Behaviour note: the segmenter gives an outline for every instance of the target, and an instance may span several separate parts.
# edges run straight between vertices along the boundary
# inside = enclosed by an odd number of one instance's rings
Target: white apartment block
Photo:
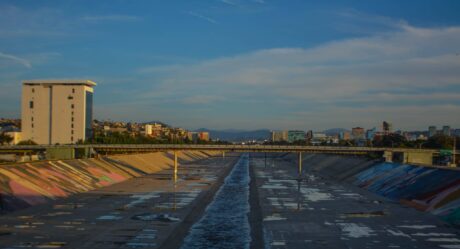
[[[93,96],[93,88],[97,84],[89,80],[27,80],[23,81],[22,92],[22,140],[32,140],[39,144],[73,144],[80,140],[84,140],[92,136]]]

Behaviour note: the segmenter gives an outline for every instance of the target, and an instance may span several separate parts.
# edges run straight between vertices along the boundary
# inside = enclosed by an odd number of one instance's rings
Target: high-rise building
[[[328,136],[324,133],[320,132],[316,132],[312,134],[311,144],[312,143],[314,145],[318,145],[324,142],[327,142],[328,140]]]
[[[373,140],[375,135],[377,131],[378,130],[374,127],[373,129],[370,129],[366,131],[366,139],[369,140]]]
[[[198,140],[198,132],[187,132],[187,136],[188,140],[194,143],[196,143]]]
[[[314,131],[310,130],[308,131],[307,131],[306,135],[306,139],[309,140],[311,140],[313,137],[313,132]]]
[[[272,142],[276,142],[287,141],[288,139],[288,132],[286,131],[272,131]]]
[[[393,127],[394,126],[390,123],[389,122],[383,121],[382,126],[382,130],[384,135],[388,135],[388,134],[392,133]]]
[[[28,80],[23,82],[22,91],[22,140],[32,140],[39,144],[69,144],[92,137],[93,99],[93,88],[97,83],[89,80]]]
[[[341,131],[339,134],[339,139],[342,140],[349,140],[351,139],[350,132],[348,131]]]
[[[437,134],[437,130],[436,126],[429,126],[428,133],[429,137],[435,136]]]
[[[295,130],[292,130],[288,131],[288,142],[292,142],[290,143],[297,141],[305,141],[306,136],[304,131]]]
[[[443,126],[442,131],[443,135],[447,136],[451,136],[451,130],[450,126]]]
[[[365,132],[364,128],[358,127],[354,127],[356,128],[352,128],[352,135],[353,139],[357,140],[358,139],[365,139]]]
[[[209,141],[210,139],[210,137],[209,132],[199,132],[198,134],[198,138],[202,141]]]
[[[145,135],[149,136],[152,135],[153,131],[153,125],[149,124],[146,124],[145,127]]]

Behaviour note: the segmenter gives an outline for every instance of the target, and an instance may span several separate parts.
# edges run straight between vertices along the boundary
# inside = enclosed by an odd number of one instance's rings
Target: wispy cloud
[[[193,95],[195,96],[190,96],[183,99],[183,103],[188,104],[209,104],[216,101],[223,100],[223,98],[219,96],[205,95]]]
[[[20,37],[35,37],[46,38],[60,36],[64,35],[63,29],[64,23],[67,23],[65,18],[62,17],[62,12],[56,9],[43,7],[39,8],[29,9],[17,7],[13,5],[3,4],[0,7],[0,35],[2,39]]]
[[[27,68],[32,68],[32,65],[30,61],[26,59],[14,55],[8,54],[7,54],[0,52],[0,59],[5,59],[11,61],[15,63],[18,63],[22,65]]]
[[[85,21],[95,22],[104,21],[135,21],[140,20],[140,17],[136,16],[126,15],[98,15],[96,16],[83,16],[81,19]]]
[[[188,14],[190,15],[206,21],[213,24],[217,24],[219,23],[215,20],[211,18],[195,12],[191,11],[189,11]]]
[[[228,0],[220,0],[220,2],[221,2],[228,5],[237,6],[237,5],[234,1]]]
[[[374,126],[376,121],[383,118],[397,122],[397,127],[412,127],[432,123],[427,117],[439,118],[438,122],[460,125],[458,118],[460,114],[460,60],[456,54],[460,40],[460,27],[434,28],[421,28],[403,23],[393,31],[381,33],[365,37],[334,41],[312,48],[279,48],[260,50],[235,56],[212,59],[186,65],[174,65],[166,67],[155,67],[141,69],[146,76],[151,72],[159,83],[150,92],[144,91],[140,96],[145,99],[168,99],[172,96],[200,102],[204,92],[216,99],[220,98],[225,99],[215,105],[228,109],[227,105],[232,106],[232,110],[253,115],[262,115],[258,111],[264,110],[266,116],[257,118],[268,119],[271,111],[278,110],[275,115],[281,119],[298,121],[314,128],[328,127],[337,120],[357,120],[359,125]],[[296,116],[285,110],[296,110],[303,109],[312,115]],[[295,128],[295,121],[290,122],[272,128]],[[450,115],[440,114],[444,111],[449,109]],[[310,122],[311,117],[317,117],[317,121]],[[230,121],[222,119],[222,125]],[[408,120],[404,115],[412,116]],[[232,100],[225,100],[230,95]],[[411,111],[410,115],[403,111]],[[437,89],[435,95],[432,89]]]
[[[326,13],[332,14],[333,18],[336,18],[335,28],[341,32],[359,34],[361,35],[382,33],[382,31],[390,31],[401,30],[404,26],[408,25],[406,21],[402,19],[398,19],[392,18],[385,16],[373,14],[364,13],[352,8],[347,8],[349,9],[345,9],[330,11],[326,11]]]

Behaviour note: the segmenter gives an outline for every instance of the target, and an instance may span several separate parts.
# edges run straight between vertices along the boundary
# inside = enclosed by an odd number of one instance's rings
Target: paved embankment
[[[360,158],[334,157],[317,155],[307,156],[304,161],[304,169],[303,178],[299,186],[296,160],[289,161],[278,158],[274,159],[269,158],[267,166],[264,165],[264,158],[253,155],[250,166],[254,168],[259,193],[260,209],[263,217],[264,241],[267,248],[431,248],[460,248],[460,235],[458,230],[448,225],[433,215],[421,212],[395,202],[353,185],[355,175],[374,167],[373,163]]]
[[[77,194],[45,204],[32,207],[0,216],[0,248],[61,248],[86,248],[90,249],[105,248],[178,248],[189,229],[200,217],[236,161],[238,157],[228,155],[225,159],[216,157],[180,164],[178,181],[174,184],[171,169],[167,169],[88,192]]]
[[[460,226],[460,170],[446,167],[425,167],[421,166],[373,161],[358,157],[335,156],[329,155],[307,155],[304,159],[304,165],[306,169],[324,176],[361,187],[375,193],[419,210],[428,212],[455,226]],[[295,163],[295,159],[291,162]]]
[[[153,173],[166,169],[171,168],[173,164],[173,153],[152,153],[132,155],[123,155],[104,157],[100,159],[87,159],[44,161],[6,165],[0,165],[0,212],[12,211],[31,206],[48,202],[48,201],[69,196],[73,194],[85,192],[124,181],[131,178]],[[178,152],[179,163],[206,158],[213,155],[217,155],[217,152]]]

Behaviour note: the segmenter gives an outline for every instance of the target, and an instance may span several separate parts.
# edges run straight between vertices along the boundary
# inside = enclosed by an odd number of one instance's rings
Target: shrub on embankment
[[[153,173],[169,168],[173,166],[173,154],[164,152],[154,153],[110,156],[97,159],[84,159],[44,161],[6,165],[0,165],[0,211],[12,211],[34,205],[41,204],[54,199],[66,197],[72,194],[86,192],[91,190],[121,182],[131,178]],[[215,154],[215,152],[178,152],[178,156],[179,162],[203,159]]]
[[[305,155],[303,163],[305,168],[310,171],[315,171],[325,176],[350,183],[406,205],[413,207],[419,210],[429,212],[439,217],[449,223],[456,226],[460,226],[460,170],[449,168],[429,167],[392,163],[387,163],[380,160],[370,160],[364,157],[339,156],[329,155]]]

